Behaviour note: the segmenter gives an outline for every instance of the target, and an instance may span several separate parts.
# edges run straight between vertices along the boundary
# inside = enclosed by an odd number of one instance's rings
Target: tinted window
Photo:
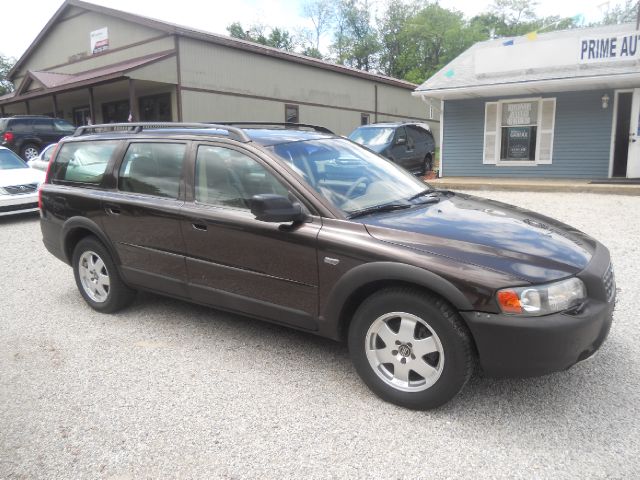
[[[177,199],[179,195],[186,144],[156,143],[134,143],[129,146],[120,170],[118,186],[120,190],[137,193]]]
[[[32,131],[32,120],[22,119],[18,120],[14,120],[9,122],[8,129],[16,133],[23,133]]]
[[[213,205],[246,209],[250,208],[250,200],[253,195],[269,193],[287,196],[288,191],[274,176],[255,160],[240,152],[226,148],[209,146],[200,146],[197,153],[195,182],[196,188],[195,193],[196,201]]]
[[[33,127],[35,131],[42,132],[51,132],[53,128],[52,125],[52,121],[49,119],[35,119],[33,122]]]
[[[29,168],[24,161],[16,155],[11,151],[7,149],[0,149],[0,170],[6,170],[22,168]]]
[[[54,179],[75,182],[98,184],[101,182],[109,161],[118,144],[116,141],[101,141],[97,142],[78,142],[63,144],[55,160],[53,176]]]
[[[4,118],[2,119],[0,119],[0,131],[4,131],[6,129],[8,121],[8,119]]]

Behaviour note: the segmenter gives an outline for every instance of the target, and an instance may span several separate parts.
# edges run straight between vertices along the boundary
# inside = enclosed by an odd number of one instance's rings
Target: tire
[[[21,149],[21,157],[27,161],[31,160],[35,158],[39,155],[40,151],[40,146],[39,148],[37,144],[29,143],[24,145]]]
[[[475,363],[472,342],[466,326],[455,309],[439,296],[416,289],[402,287],[385,289],[372,295],[362,303],[356,312],[349,327],[348,342],[350,355],[357,372],[370,389],[384,400],[408,408],[422,410],[435,408],[449,401],[459,393],[471,376]]]
[[[72,262],[76,284],[85,301],[95,310],[105,313],[113,313],[127,306],[134,300],[136,291],[126,286],[120,277],[115,264],[107,249],[97,238],[91,236],[82,239],[74,249]]]
[[[423,176],[427,174],[428,172],[432,170],[432,159],[431,154],[427,154],[424,159],[421,169],[420,175]]]

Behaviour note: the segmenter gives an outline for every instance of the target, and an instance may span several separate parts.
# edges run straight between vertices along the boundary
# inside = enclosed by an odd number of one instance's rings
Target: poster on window
[[[107,27],[103,27],[103,28],[90,32],[90,45],[91,55],[96,54],[108,50],[109,46],[109,42],[108,31]]]
[[[505,103],[502,108],[502,125],[505,126],[532,125],[537,123],[538,111],[538,103],[536,100],[535,102]]]
[[[535,134],[535,127],[506,127],[504,129],[503,136],[507,138],[504,146],[502,158],[506,160],[531,160],[535,159],[535,145],[532,141]]]

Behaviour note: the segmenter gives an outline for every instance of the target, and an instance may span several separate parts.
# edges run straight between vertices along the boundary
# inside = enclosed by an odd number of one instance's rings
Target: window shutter
[[[497,125],[498,117],[498,102],[486,102],[485,107],[484,143],[483,158],[483,164],[496,164],[499,137]]]
[[[552,164],[552,159],[555,121],[556,99],[554,98],[547,98],[541,100],[541,106],[539,134],[539,142],[538,149],[539,155],[537,163],[540,164]]]

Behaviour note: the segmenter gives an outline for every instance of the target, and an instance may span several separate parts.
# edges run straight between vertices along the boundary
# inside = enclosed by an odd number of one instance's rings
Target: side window
[[[9,123],[9,130],[10,130],[16,133],[27,133],[33,131],[32,124],[32,120],[22,119],[18,120],[15,120]]]
[[[42,161],[48,162],[51,158],[51,156],[53,152],[55,149],[55,147],[48,147],[50,148],[46,148],[41,157]]]
[[[34,131],[39,132],[50,132],[53,130],[52,121],[53,120],[47,119],[36,119],[33,121]]]
[[[198,149],[196,160],[195,189],[195,198],[197,202],[218,206],[245,209],[249,210],[251,197],[258,194],[275,194],[287,196],[289,191],[268,171],[252,158],[240,152],[228,148],[202,145]]]
[[[128,148],[120,169],[118,181],[118,190],[162,197],[177,199],[179,194],[186,144],[160,143],[132,143]]]
[[[103,177],[110,159],[118,144],[116,141],[98,141],[90,142],[79,142],[67,143],[62,146],[56,158],[53,168],[53,176],[54,180],[95,184],[101,183]]]
[[[408,141],[406,131],[404,127],[399,127],[396,131],[395,140],[398,145],[403,145],[407,144]]]

